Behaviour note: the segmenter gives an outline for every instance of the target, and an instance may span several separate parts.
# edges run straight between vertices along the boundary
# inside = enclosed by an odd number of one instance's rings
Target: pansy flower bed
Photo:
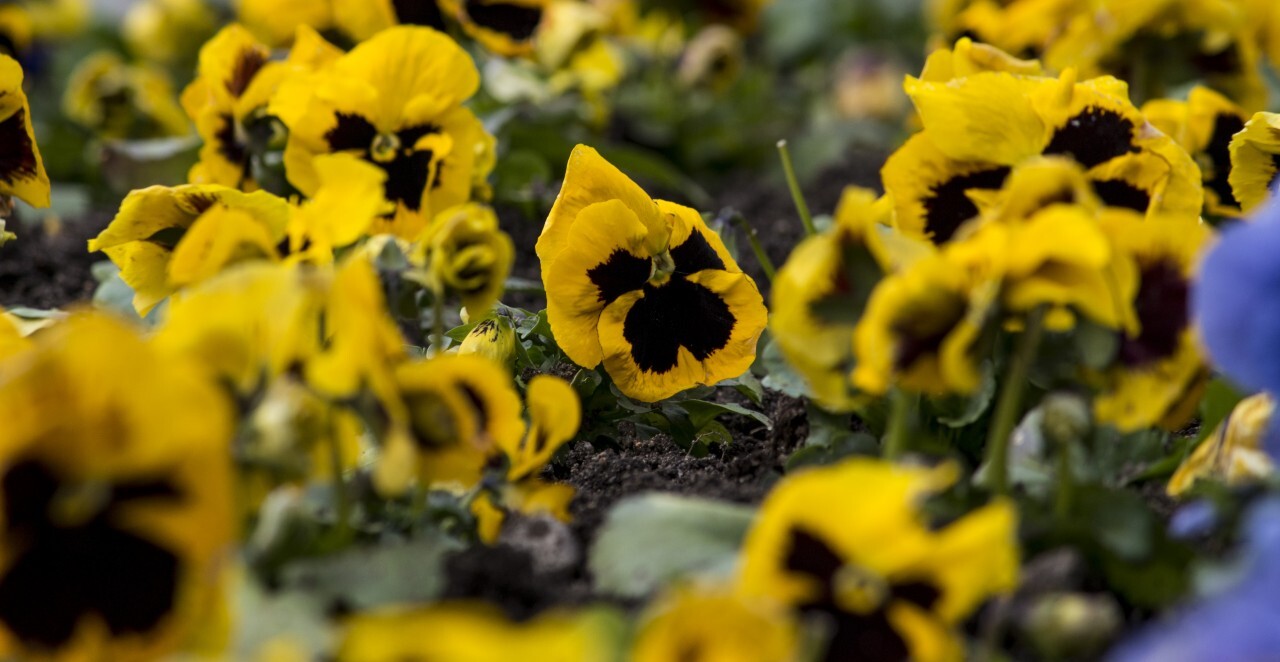
[[[1280,10],[1256,0],[866,0],[134,0],[29,0],[0,6],[0,660],[715,662],[1280,659],[1280,484],[1277,480],[1280,325]]]

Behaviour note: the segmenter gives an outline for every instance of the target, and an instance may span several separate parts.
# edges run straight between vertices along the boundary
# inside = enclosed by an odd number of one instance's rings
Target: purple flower
[[[1272,498],[1255,506],[1250,510],[1245,523],[1247,553],[1244,572],[1240,580],[1224,591],[1189,606],[1172,617],[1145,629],[1136,636],[1120,644],[1107,658],[1109,662],[1199,662],[1209,660],[1217,662],[1254,662],[1280,659],[1280,498]]]

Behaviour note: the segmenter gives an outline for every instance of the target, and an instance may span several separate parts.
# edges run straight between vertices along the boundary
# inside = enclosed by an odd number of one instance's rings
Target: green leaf
[[[761,359],[767,373],[762,382],[764,387],[778,391],[792,397],[803,398],[812,396],[807,382],[784,358],[776,342],[770,341],[764,348],[761,355]]]
[[[732,387],[745,397],[746,397],[759,407],[763,404],[764,390],[760,380],[749,371],[737,378],[723,381],[718,385]]]
[[[593,394],[603,381],[603,377],[594,369],[581,368],[574,376],[570,383],[583,401],[586,401]]]
[[[689,415],[695,429],[700,430],[718,416],[727,413],[736,414],[750,418],[762,424],[768,429],[772,429],[772,421],[764,414],[733,403],[718,403],[701,400],[686,400],[678,403]]]
[[[448,338],[459,343],[463,341],[475,327],[480,322],[474,322],[455,327],[445,333],[446,338]]]
[[[647,494],[623,500],[611,510],[599,532],[588,559],[589,568],[601,593],[627,598],[640,598],[678,578],[703,573],[724,574],[730,572],[738,550],[754,516],[755,508],[705,499],[663,494]]]
[[[462,549],[463,544],[442,534],[431,534],[403,544],[355,548],[331,556],[298,560],[290,563],[281,570],[281,581],[284,586],[306,591],[326,605],[337,601],[359,610],[395,603],[428,602],[439,597],[445,585],[444,560],[449,553]]]
[[[880,451],[880,445],[874,437],[864,432],[853,432],[845,430],[832,433],[821,443],[810,443],[791,454],[786,461],[786,468],[788,472],[807,466],[819,466],[832,464],[844,458],[856,455],[865,456],[878,456]]]
[[[1235,407],[1247,394],[1241,392],[1228,381],[1221,377],[1216,377],[1209,382],[1199,405],[1201,426],[1196,438],[1201,440],[1209,436],[1218,425],[1228,417]]]
[[[996,382],[993,363],[988,360],[983,362],[981,379],[979,387],[973,394],[964,397],[954,396],[943,398],[931,398],[930,403],[939,422],[949,427],[958,428],[973,424],[989,409],[996,391]]]

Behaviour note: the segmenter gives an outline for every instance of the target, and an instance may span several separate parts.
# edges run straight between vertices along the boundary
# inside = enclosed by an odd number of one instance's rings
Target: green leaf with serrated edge
[[[772,429],[772,421],[764,414],[733,403],[719,403],[700,400],[685,400],[678,404],[689,414],[695,429],[700,429],[721,414],[735,414],[748,417],[762,424],[768,429]]]
[[[754,508],[705,499],[662,494],[646,494],[625,499],[613,507],[599,531],[589,555],[588,565],[600,593],[627,598],[641,598],[679,578],[710,572],[717,574],[729,571],[755,514]]]

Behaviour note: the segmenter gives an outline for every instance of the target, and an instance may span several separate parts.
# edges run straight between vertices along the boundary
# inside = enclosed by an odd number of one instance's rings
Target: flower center
[[[401,147],[401,142],[399,137],[393,133],[380,133],[375,136],[370,147],[370,156],[373,161],[380,163],[389,163],[395,159]]]

